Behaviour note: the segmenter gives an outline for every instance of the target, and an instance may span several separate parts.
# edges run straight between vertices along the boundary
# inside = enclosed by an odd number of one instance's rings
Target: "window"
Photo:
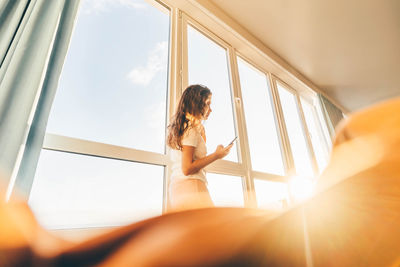
[[[207,174],[208,185],[209,191],[213,201],[216,206],[231,206],[244,207],[244,201],[242,185],[242,178],[240,177],[210,173]]]
[[[46,137],[56,137],[58,144],[45,145],[41,154],[30,197],[29,203],[43,225],[52,228],[68,228],[119,225],[152,216],[161,214],[163,206],[164,174],[164,166],[159,165],[159,157],[165,157],[165,132],[167,111],[169,40],[170,11],[156,2],[150,4],[145,0],[127,1],[108,1],[82,0],[76,25],[64,66],[46,130]],[[63,147],[62,152],[55,152],[50,149],[60,150],[59,145]],[[84,156],[75,153],[78,146],[79,153],[88,154]],[[120,157],[125,160],[109,159]]]
[[[332,138],[329,132],[328,125],[325,118],[323,114],[324,113],[322,109],[321,101],[317,101],[317,102],[315,105],[315,109],[317,116],[319,123],[320,121],[321,130],[322,128],[323,139],[326,140],[326,145],[328,153],[329,154],[332,148]]]
[[[236,135],[233,112],[229,74],[226,49],[218,45],[214,42],[189,25],[188,26],[188,76],[189,84],[202,84],[207,86],[212,92],[212,105],[211,103],[212,112],[209,118],[204,124],[206,129],[207,141],[207,147],[208,153],[213,152],[219,144],[227,145]],[[223,159],[238,162],[236,145],[232,147],[231,152]]]
[[[243,60],[238,57],[238,65],[241,89],[248,136],[249,147],[250,147],[251,162],[253,170],[274,174],[281,175],[285,173],[274,116],[273,105],[270,93],[270,87],[266,76],[252,67]]]
[[[162,7],[158,9],[144,1],[105,1],[83,0],[67,57],[65,63],[47,127],[47,132],[76,138],[161,153],[165,151],[165,135],[168,64],[169,30],[169,12]]]
[[[285,122],[288,135],[293,158],[297,174],[306,176],[313,177],[313,170],[312,165],[307,146],[306,141],[304,134],[297,103],[296,95],[288,90],[278,83],[277,84],[278,90],[284,117]]]
[[[323,135],[320,122],[319,122],[315,108],[311,103],[303,98],[301,98],[301,102],[309,134],[318,166],[320,172],[326,167],[328,160],[328,155],[327,146],[325,141]]]
[[[164,167],[118,160],[108,159],[47,150],[42,150],[36,174],[29,199],[29,204],[39,220],[45,227],[54,229],[67,228],[101,227],[119,225],[161,214],[163,199],[163,183]]]
[[[321,156],[326,154],[318,118],[311,102],[300,101],[297,92],[274,81],[270,85],[271,75],[264,70],[280,73],[285,71],[250,49],[248,43],[226,31],[220,24],[208,21],[204,27],[194,19],[206,18],[193,13],[193,19],[179,9],[186,4],[173,0],[168,2],[168,8],[154,0],[105,1],[82,0],[76,25],[60,78],[57,91],[47,125],[46,136],[29,198],[29,204],[43,226],[53,229],[99,227],[121,225],[160,214],[166,206],[166,180],[170,162],[165,152],[166,122],[183,86],[199,83],[208,86],[213,94],[211,107],[213,111],[205,123],[208,153],[212,153],[218,144],[227,145],[238,133],[240,139],[247,135],[247,140],[238,140],[227,157],[207,167],[208,186],[212,199],[217,206],[247,206],[245,200],[256,198],[259,208],[279,210],[288,206],[288,189],[286,183],[268,180],[273,179],[282,181],[292,157],[298,174],[314,175],[311,155],[315,154],[320,170],[326,164]],[[280,129],[286,125],[292,155],[288,155],[285,142],[286,134]],[[288,78],[287,84],[298,83],[291,75],[279,75]],[[302,108],[309,133],[305,133],[300,103]],[[252,187],[254,180],[255,192],[243,189]],[[234,97],[241,97],[242,103],[234,101]],[[250,159],[244,158],[249,152]]]

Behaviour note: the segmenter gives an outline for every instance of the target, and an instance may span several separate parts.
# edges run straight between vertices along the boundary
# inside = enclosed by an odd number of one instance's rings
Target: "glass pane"
[[[314,152],[320,172],[326,167],[328,160],[328,155],[327,146],[325,145],[325,141],[322,135],[322,131],[321,126],[318,120],[314,107],[307,101],[302,98],[301,99],[302,106],[309,133],[314,150]]]
[[[254,179],[254,182],[258,207],[258,208],[272,210],[281,210],[287,207],[288,201],[288,188],[286,183],[269,181],[257,179]]]
[[[238,57],[238,66],[243,102],[245,117],[249,142],[252,168],[258,171],[281,175],[285,174],[278,137],[273,110],[272,102],[270,96],[270,88],[267,80],[265,74],[261,73],[249,65]]]
[[[315,109],[317,114],[318,121],[322,122],[321,123],[321,127],[324,138],[325,141],[326,139],[326,143],[328,152],[329,155],[332,148],[332,141],[331,137],[329,133],[328,126],[323,114],[321,103],[319,100],[317,103],[317,105],[315,105]]]
[[[166,106],[168,67],[169,27],[169,14],[167,10],[161,11],[143,0],[131,1],[105,1],[83,0],[69,50],[61,76],[57,92],[48,123],[47,132],[71,137],[155,152],[164,153],[165,141]]]
[[[213,201],[216,206],[229,206],[244,207],[244,200],[242,182],[242,178],[235,176],[224,175],[212,173],[207,173],[208,188]]]
[[[305,137],[303,131],[297,106],[296,96],[283,87],[278,83],[277,85],[281,103],[282,108],[290,143],[291,148],[293,156],[295,166],[297,174],[306,176],[313,177],[313,171],[311,161],[307,147]]]
[[[230,83],[227,59],[227,51],[203,35],[192,27],[188,26],[188,68],[189,84],[202,84],[207,86],[212,92],[212,112],[208,120],[204,123],[207,137],[207,149],[209,153],[214,152],[218,144],[226,145],[236,136],[235,131]],[[234,145],[229,154],[223,159],[238,162],[236,145]]]
[[[29,204],[41,224],[48,228],[58,229],[63,228],[78,228],[122,225],[160,214],[162,213],[163,195],[163,183],[164,167],[96,157],[46,150],[42,150],[29,200]]]

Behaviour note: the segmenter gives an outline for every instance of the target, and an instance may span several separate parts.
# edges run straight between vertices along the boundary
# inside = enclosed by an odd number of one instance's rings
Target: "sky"
[[[250,155],[253,170],[280,175],[285,175],[281,150],[280,149],[278,135],[273,112],[272,101],[270,94],[270,86],[267,78],[265,74],[258,71],[243,60],[239,58],[238,63],[239,74],[241,87],[243,104],[245,112],[246,124],[247,130],[249,137]]]
[[[165,132],[167,100],[169,35],[170,24],[169,11],[156,8],[143,0],[82,0],[76,24],[47,126],[47,133],[54,134],[159,153],[165,153]],[[164,168],[159,166],[51,151],[42,150],[29,201],[30,205],[44,227],[55,229],[62,228],[100,227],[120,225],[161,214]],[[208,86],[213,94],[211,107],[213,111],[205,125],[208,153],[213,152],[218,144],[227,144],[238,134],[235,125],[226,49],[220,46],[189,26],[188,31],[188,72],[189,84],[199,83]],[[239,72],[253,169],[284,176],[284,169],[266,76],[239,59]],[[243,206],[242,177],[214,174],[208,174],[209,188],[212,198],[217,205]],[[260,206],[276,208],[280,200],[287,197],[286,184],[256,180],[256,194]],[[239,157],[236,144],[225,159],[237,162]],[[304,152],[304,144],[300,143],[299,153]],[[294,110],[284,110],[285,116]],[[293,128],[298,131],[298,124]]]

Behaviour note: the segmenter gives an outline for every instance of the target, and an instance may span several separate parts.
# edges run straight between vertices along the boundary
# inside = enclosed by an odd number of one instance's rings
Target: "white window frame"
[[[219,160],[206,167],[207,172],[237,176],[242,177],[244,201],[245,207],[257,207],[254,183],[254,179],[273,181],[287,182],[287,177],[293,172],[294,164],[276,84],[278,82],[296,95],[296,100],[307,145],[315,171],[316,161],[302,110],[299,94],[312,101],[320,123],[322,123],[318,102],[315,91],[308,86],[308,82],[300,75],[287,66],[266,49],[260,49],[260,43],[250,44],[257,41],[248,34],[240,36],[241,32],[236,32],[228,27],[235,24],[231,22],[222,23],[208,14],[200,12],[196,12],[199,4],[190,1],[174,0],[145,0],[158,8],[160,4],[170,10],[170,28],[167,98],[167,117],[166,126],[175,111],[175,107],[183,91],[188,84],[187,25],[190,25],[226,50],[233,108],[233,112],[235,129],[239,137],[237,144],[238,158],[239,162],[233,162],[225,160]],[[264,74],[270,86],[270,91],[276,126],[285,169],[285,176],[281,176],[252,170],[245,117],[242,104],[242,97],[237,62],[237,56]],[[164,166],[163,189],[163,213],[167,212],[167,188],[171,171],[171,164],[168,154],[168,149],[164,154],[123,147],[46,133],[43,149],[53,150],[72,153]],[[321,131],[329,151],[330,140],[327,136],[326,127],[321,125]]]
[[[163,196],[162,213],[167,212],[167,178],[170,172],[170,161],[165,148],[164,154],[147,151],[131,148],[74,138],[60,135],[46,133],[42,149],[57,151],[61,152],[79,154],[119,160],[162,166],[164,167],[163,188]],[[178,48],[176,38],[177,32],[180,29],[176,27],[177,23],[177,9],[161,1],[155,0],[145,0],[157,9],[164,8],[169,9],[170,19],[169,50],[168,71],[167,100],[167,104],[166,112],[167,116],[166,125],[168,125],[172,112],[172,107],[175,105],[173,100],[177,98],[175,90],[170,89],[175,88],[179,82],[175,79],[176,75]]]
[[[239,142],[237,142],[238,162],[234,162],[221,159],[214,162],[205,168],[206,172],[242,177],[242,181],[244,201],[244,206],[246,207],[255,206],[252,203],[253,199],[252,194],[252,182],[246,170],[246,164],[242,160],[248,158],[244,154],[244,149],[245,143],[243,137],[243,132],[238,129],[243,129],[241,122],[238,118],[240,111],[238,106],[236,103],[239,98],[236,83],[235,74],[233,73],[235,68],[232,61],[232,57],[234,53],[232,46],[206,28],[183,12],[182,17],[182,63],[182,86],[181,90],[184,90],[188,85],[188,37],[187,39],[188,26],[190,26],[218,45],[225,49],[227,54],[228,72],[230,84],[232,108],[233,112],[234,126],[236,132],[238,136]]]
[[[248,143],[248,137],[246,124],[243,105],[240,105],[241,117],[241,121],[242,129],[245,134],[245,139],[246,141],[244,145],[246,152],[246,161],[247,171],[251,180],[251,184],[253,185],[253,191],[254,195],[252,197],[256,199],[254,184],[254,179],[264,180],[278,182],[287,182],[287,178],[286,176],[289,172],[290,166],[289,161],[287,157],[287,151],[285,137],[284,125],[281,124],[281,120],[279,118],[279,104],[277,101],[276,95],[273,88],[273,84],[270,73],[262,69],[261,67],[247,59],[245,56],[237,52],[233,60],[235,65],[237,84],[237,89],[240,101],[242,103],[241,99],[242,99],[241,89],[237,64],[237,57],[238,57],[257,71],[264,75],[269,85],[269,91],[270,99],[273,110],[273,113],[275,121],[275,125],[279,142],[285,174],[285,176],[282,176],[265,172],[256,171],[252,169],[250,153],[250,149]],[[265,90],[268,90],[266,87]]]
[[[319,102],[316,95],[310,97],[310,95],[304,96],[306,95],[301,95],[300,97],[311,106],[312,115],[317,122],[318,122],[317,129],[317,133],[322,141],[321,146],[323,147],[324,155],[328,161],[331,147],[331,143],[328,141],[327,136],[329,134],[326,127],[324,127],[322,119],[318,111],[319,106]],[[321,170],[319,170],[319,175],[321,172]],[[299,106],[301,106],[302,109],[302,105]],[[312,144],[311,147],[313,147]],[[301,104],[301,100],[300,103]]]
[[[308,130],[300,100],[299,92],[292,88],[287,84],[275,76],[273,80],[276,93],[277,97],[279,100],[278,84],[284,89],[292,93],[295,97],[297,111],[299,115],[300,123],[302,127],[302,132],[305,139],[307,149],[309,158],[310,158],[313,171],[315,178],[318,174],[318,167],[313,147],[311,142],[311,138]],[[290,173],[294,175],[296,173],[293,156],[291,149],[289,149],[291,153],[287,155],[291,158],[292,167]],[[290,148],[290,143],[288,139],[288,147]],[[283,115],[280,120],[284,121]],[[287,132],[286,133],[286,137],[288,137]],[[280,109],[282,108],[280,104]],[[282,109],[281,112],[283,114]],[[286,126],[286,121],[285,124]],[[280,103],[280,99],[279,102]]]

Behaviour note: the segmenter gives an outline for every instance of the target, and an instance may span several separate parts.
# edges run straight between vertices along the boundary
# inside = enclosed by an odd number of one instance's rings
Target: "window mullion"
[[[280,100],[279,97],[278,90],[277,92],[276,77],[272,74],[268,75],[271,86],[271,92],[273,101],[274,113],[277,119],[276,123],[279,130],[280,141],[281,151],[283,151],[284,166],[285,166],[286,175],[290,175],[295,172],[294,163],[288,135],[286,125],[284,118]]]
[[[319,172],[315,154],[314,149],[312,145],[310,134],[305,118],[305,117],[301,104],[300,98],[297,92],[295,93],[296,97],[297,109],[299,113],[303,132],[304,136],[305,137],[309,155],[311,159],[312,167],[314,171],[314,175],[317,176]]]
[[[186,15],[181,11],[179,13],[180,23],[180,27],[181,33],[180,31],[181,51],[182,49],[181,58],[181,67],[180,71],[181,79],[181,83],[180,94],[182,93],[184,89],[188,86],[188,41],[187,37],[188,23],[188,19]]]
[[[179,36],[180,36],[181,27],[179,15],[180,11],[176,8],[171,8],[170,26],[170,40],[169,63],[169,67],[168,100],[168,108],[167,112],[166,125],[170,124],[170,119],[173,115],[175,111],[176,102],[180,94],[179,89],[181,85],[180,72],[181,74],[181,66],[180,62],[181,54],[181,44]],[[167,212],[168,206],[168,186],[170,181],[171,169],[171,165],[169,162],[164,169],[163,204],[163,213]],[[169,149],[166,144],[166,154],[169,155]],[[166,127],[166,136],[168,133]]]
[[[245,206],[252,207],[256,207],[256,201],[253,177],[251,175],[251,164],[250,151],[247,131],[244,113],[242,103],[242,99],[239,76],[238,67],[236,57],[236,52],[231,46],[228,51],[229,51],[229,65],[230,69],[231,81],[233,92],[233,100],[236,117],[237,128],[237,132],[239,139],[239,148],[240,160],[242,161],[245,172],[243,183],[244,192],[245,200]]]
[[[43,149],[46,149],[64,152],[74,153],[93,156],[116,159],[119,160],[125,160],[135,162],[145,163],[164,166],[168,165],[170,161],[167,155],[158,153],[113,145],[96,142],[52,134],[47,133],[44,140]]]

